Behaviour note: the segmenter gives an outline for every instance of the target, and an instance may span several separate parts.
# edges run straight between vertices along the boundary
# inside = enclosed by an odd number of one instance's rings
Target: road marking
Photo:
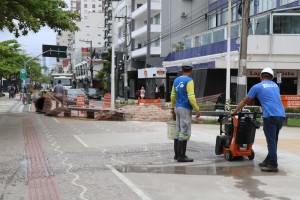
[[[82,140],[77,136],[75,135],[73,135],[84,147],[89,148],[89,146]]]
[[[136,186],[127,178],[122,174],[118,172],[115,168],[110,165],[106,165],[107,169],[108,168],[121,180],[129,187],[143,200],[151,200],[145,193]]]
[[[68,160],[68,159],[66,156],[63,161],[61,162],[64,166],[65,165],[69,167],[66,171],[67,173],[72,175],[76,177],[71,181],[72,184],[77,186],[81,188],[82,188],[83,191],[81,192],[79,196],[81,198],[79,199],[87,200],[89,200],[85,198],[84,195],[87,191],[87,188],[84,186],[76,183],[76,181],[81,177],[77,174],[69,171],[73,168],[73,165],[72,164],[68,164],[64,162]]]
[[[58,123],[61,123],[54,117],[51,118]]]

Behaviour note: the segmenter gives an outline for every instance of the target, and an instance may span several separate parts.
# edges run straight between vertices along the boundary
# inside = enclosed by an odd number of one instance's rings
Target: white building
[[[80,30],[74,33],[66,32],[63,33],[62,36],[57,36],[57,45],[68,46],[68,61],[70,61],[67,68],[67,71],[70,71],[72,66],[72,72],[77,80],[80,78],[76,78],[76,74],[81,74],[81,79],[83,72],[77,72],[75,66],[83,62],[90,63],[92,54],[99,60],[99,56],[104,46],[104,25],[103,0],[71,0],[71,10],[76,11],[80,14],[81,20],[76,22],[76,23]],[[92,73],[88,72],[83,75],[91,81],[91,74]],[[65,59],[60,59],[57,66],[63,66]],[[93,72],[94,70],[93,76],[97,73],[96,69],[100,70],[99,67],[93,65],[94,67]],[[102,62],[101,66],[104,64]],[[91,65],[89,63],[88,67]]]

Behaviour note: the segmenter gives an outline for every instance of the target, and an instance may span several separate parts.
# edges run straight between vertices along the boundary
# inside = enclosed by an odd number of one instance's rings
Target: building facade
[[[117,34],[118,35],[117,46],[118,51],[123,55],[119,57],[117,61],[118,65],[117,68],[121,68],[120,72],[117,77],[119,96],[125,96],[122,88],[128,87],[128,98],[136,98],[136,91],[140,89],[143,85],[147,91],[146,97],[151,98],[155,98],[155,85],[161,85],[165,79],[151,76],[152,77],[139,77],[138,69],[153,68],[161,67],[163,59],[161,56],[161,18],[162,0],[121,0],[116,8]]]
[[[63,68],[69,72],[74,74],[74,78],[77,84],[77,86],[82,84],[84,82],[84,87],[88,85],[94,85],[90,82],[98,71],[103,68],[103,63],[101,60],[101,52],[103,51],[105,43],[104,38],[105,25],[104,22],[104,0],[71,0],[71,10],[79,13],[82,19],[76,22],[76,23],[80,30],[74,33],[68,32],[63,32],[62,36],[57,36],[57,45],[66,46],[68,47],[68,59],[59,59],[57,66],[64,66],[64,63],[68,63],[67,67]],[[86,63],[88,63],[88,70],[83,67],[75,67],[78,66],[86,66]]]
[[[267,1],[263,0],[253,1],[250,0],[249,13],[249,32],[247,50],[246,69],[247,89],[259,82],[260,71],[265,67],[270,67],[274,69],[275,73],[275,77],[274,81],[279,83],[281,94],[289,94],[291,95],[300,94],[300,77],[299,50],[300,28],[299,1],[291,0],[271,0]],[[226,74],[227,31],[228,15],[228,0],[209,0],[206,8],[207,12],[204,16],[203,24],[207,25],[207,30],[194,34],[190,34],[182,41],[184,45],[184,49],[176,52],[169,53],[162,65],[167,68],[168,74],[177,74],[183,61],[190,61],[194,66],[194,74],[197,97],[206,96],[219,93],[223,93],[225,98]],[[239,54],[241,25],[240,18],[241,9],[244,9],[240,2],[233,0],[231,14],[231,38],[230,42],[231,46],[230,53],[231,57],[230,64],[231,71],[230,90],[231,101],[235,103],[236,93],[237,78],[239,66]],[[205,11],[205,5],[201,8]]]

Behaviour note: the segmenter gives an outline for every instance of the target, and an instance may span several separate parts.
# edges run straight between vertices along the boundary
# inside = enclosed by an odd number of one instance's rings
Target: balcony
[[[147,3],[144,4],[134,11],[132,13],[132,19],[136,19],[141,18],[146,19],[147,17]],[[160,13],[161,9],[161,2],[159,1],[155,2],[151,2],[151,16],[155,15],[159,13]]]
[[[132,55],[132,58],[146,57],[147,51],[147,47],[142,47],[142,48],[134,50],[131,55]],[[160,46],[158,47],[151,47],[150,49],[150,53],[151,51],[150,55],[160,55],[161,53],[161,48]]]
[[[144,26],[132,32],[132,38],[135,39],[146,39],[147,35],[147,25]],[[159,36],[161,32],[161,25],[151,25],[151,36],[154,37]]]
[[[268,66],[275,68],[280,68],[299,69],[299,64],[300,60],[299,53],[300,39],[300,35],[279,35],[275,34],[273,35],[250,35],[248,38],[248,45],[247,50],[248,56],[247,67],[252,69],[261,67],[261,63],[264,62]]]

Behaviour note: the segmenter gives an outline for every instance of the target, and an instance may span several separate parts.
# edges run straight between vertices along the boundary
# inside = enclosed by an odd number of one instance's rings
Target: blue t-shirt
[[[286,117],[285,116],[285,112],[280,96],[279,88],[277,84],[274,82],[270,80],[265,80],[253,86],[250,90],[247,95],[249,98],[253,99],[256,97],[258,98],[261,104],[263,111],[263,117],[266,118],[272,116]]]
[[[191,110],[193,110],[193,108],[189,101],[187,91],[187,85],[191,80],[192,82],[192,78],[188,76],[179,76],[181,77],[177,77],[174,81],[174,86],[176,94],[176,103],[175,107],[182,107]]]

